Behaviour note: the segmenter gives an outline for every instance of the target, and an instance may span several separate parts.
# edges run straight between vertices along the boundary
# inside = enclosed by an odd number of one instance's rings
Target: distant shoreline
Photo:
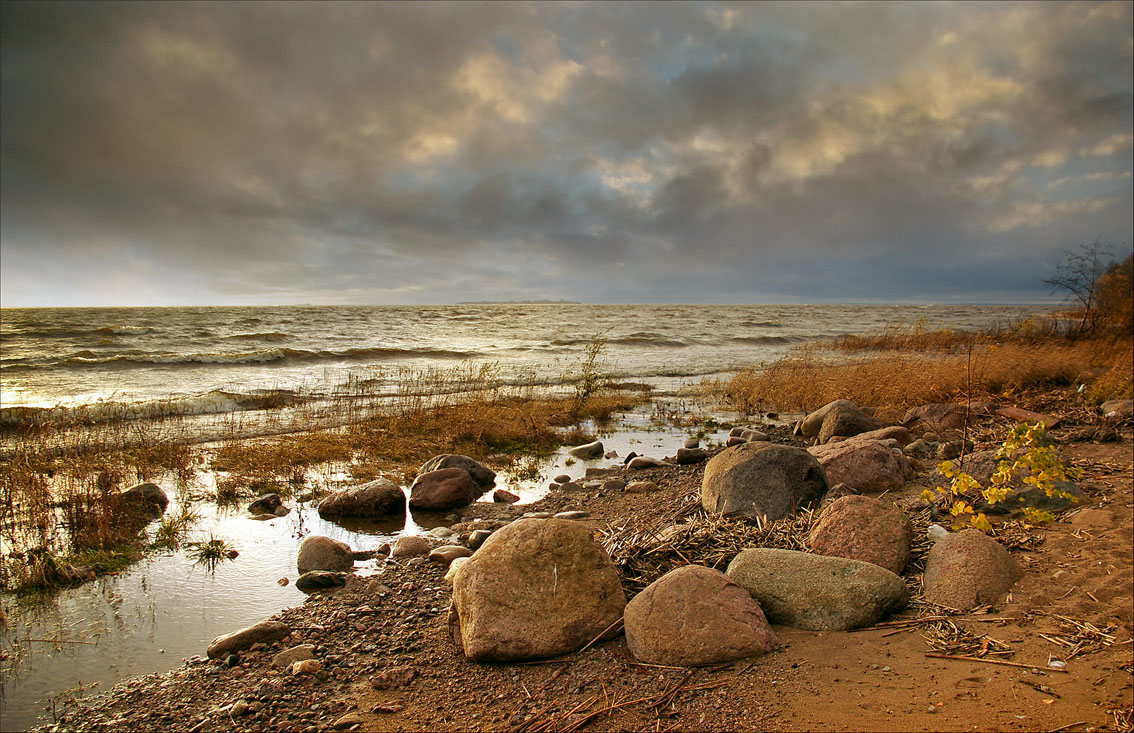
[[[471,301],[459,301],[455,305],[545,305],[583,304],[579,301],[571,300],[557,300],[542,299],[538,300],[493,300]]]

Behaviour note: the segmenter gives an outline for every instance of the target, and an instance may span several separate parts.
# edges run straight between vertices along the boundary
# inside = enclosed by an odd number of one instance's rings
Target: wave
[[[250,341],[283,342],[293,339],[292,335],[280,332],[261,332],[259,333],[244,333],[225,336],[223,340]]]
[[[679,339],[669,338],[657,333],[647,332],[641,332],[622,336],[605,339],[606,344],[616,345],[677,348],[690,346],[690,343]],[[588,345],[594,342],[594,338],[578,338],[574,339],[554,339],[548,343],[553,346],[571,346]]]
[[[728,340],[733,343],[755,345],[776,345],[793,343],[797,343],[805,339],[799,337],[779,336],[756,336],[752,337],[733,337]]]
[[[0,408],[0,424],[7,426],[28,426],[48,424],[100,423],[121,420],[230,413],[242,410],[252,410],[284,407],[297,404],[303,400],[297,393],[289,390],[272,390],[246,394],[219,390],[214,390],[200,395],[166,398],[134,402],[104,401],[70,406],[40,407],[21,406]]]
[[[153,332],[153,328],[142,326],[114,325],[116,326],[108,326],[100,328],[94,330],[92,333],[118,335],[143,335]]]
[[[312,350],[285,348],[275,348],[238,352],[157,353],[134,351],[116,354],[102,355],[89,351],[81,351],[70,355],[55,364],[74,367],[137,366],[197,364],[222,365],[261,364],[282,362],[299,363],[333,360],[399,359],[406,358],[462,359],[478,356],[480,352],[437,349],[405,349],[382,347],[364,347],[338,350]]]
[[[783,326],[783,324],[777,321],[759,321],[745,320],[739,324],[743,326],[754,327],[759,327],[778,328]]]

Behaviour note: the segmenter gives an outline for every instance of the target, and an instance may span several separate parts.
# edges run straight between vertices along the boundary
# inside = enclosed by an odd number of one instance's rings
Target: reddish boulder
[[[480,495],[480,491],[469,473],[461,468],[444,468],[421,474],[416,478],[410,490],[409,507],[413,509],[439,511],[470,505]]]
[[[928,554],[923,580],[926,598],[929,602],[957,610],[966,611],[981,605],[999,603],[1008,591],[1024,574],[1021,566],[1000,543],[976,529],[968,529],[953,533],[949,533],[937,541]]]
[[[721,663],[767,653],[775,647],[776,639],[759,605],[746,590],[719,571],[699,565],[689,565],[670,572],[646,588],[627,604],[624,615],[624,625],[628,648],[636,658],[647,663],[674,666],[693,666]]]
[[[873,563],[900,575],[908,562],[913,531],[910,521],[903,511],[891,503],[863,496],[848,495],[834,501],[822,514],[810,532],[808,545],[820,555],[839,557]]]

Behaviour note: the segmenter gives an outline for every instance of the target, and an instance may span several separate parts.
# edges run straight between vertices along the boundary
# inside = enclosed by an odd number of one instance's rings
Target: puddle
[[[395,520],[342,519],[332,522],[320,518],[312,503],[295,506],[291,514],[269,521],[252,520],[242,506],[225,510],[204,502],[196,505],[201,516],[188,540],[201,542],[211,536],[225,539],[240,554],[235,560],[219,563],[212,572],[194,562],[187,549],[152,555],[118,575],[62,591],[41,606],[16,606],[16,599],[6,594],[3,600],[8,627],[4,634],[3,688],[2,709],[5,730],[18,730],[51,720],[51,700],[104,691],[123,679],[176,668],[186,658],[202,654],[213,637],[248,625],[303,602],[305,595],[294,588],[298,544],[308,535],[325,535],[346,543],[356,550],[373,550],[403,534],[422,534],[445,523],[446,513],[409,512]],[[618,465],[629,452],[657,457],[672,456],[692,433],[690,429],[652,426],[649,414],[624,415],[618,431],[600,436],[606,451],[617,451],[618,458],[587,460],[571,459],[564,449],[532,464],[522,480],[500,472],[496,485],[518,494],[525,505],[545,496],[551,477],[563,474],[582,479],[587,467]],[[355,563],[356,574],[375,574],[380,559]],[[701,442],[723,443],[728,432],[720,429]],[[167,510],[178,511],[176,498]],[[492,501],[490,491],[481,501]]]

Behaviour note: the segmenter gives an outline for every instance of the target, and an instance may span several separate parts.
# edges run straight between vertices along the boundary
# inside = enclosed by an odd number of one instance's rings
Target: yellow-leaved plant
[[[981,486],[980,482],[950,461],[941,462],[937,468],[950,482],[947,487],[935,487],[938,493],[949,497],[951,501],[948,512],[956,518],[970,514],[969,522],[972,527],[986,531],[993,529],[984,512],[977,512],[973,505],[978,495],[989,505],[1007,503],[1017,492],[1010,485],[1014,478],[1021,475],[1021,483],[1041,489],[1048,497],[1069,499],[1074,504],[1078,497],[1058,487],[1059,483],[1076,479],[1083,473],[1076,467],[1065,465],[1048,440],[1042,423],[1031,425],[1020,423],[1012,428],[996,455],[999,462],[996,470],[991,476],[987,487]],[[1028,522],[1039,523],[1051,521],[1055,518],[1052,512],[1024,506],[1023,511]],[[921,496],[925,501],[934,501],[935,495],[927,489]]]

